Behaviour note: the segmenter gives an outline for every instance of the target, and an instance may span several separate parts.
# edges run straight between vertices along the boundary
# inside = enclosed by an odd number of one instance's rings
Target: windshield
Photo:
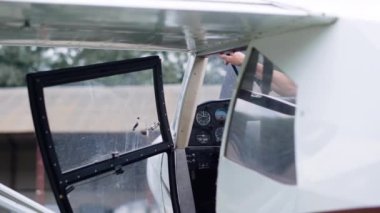
[[[233,70],[231,65],[227,65],[223,63],[223,61],[219,56],[219,54],[215,54],[208,57],[208,63],[205,72],[205,76],[201,87],[199,93],[198,104],[200,104],[210,100],[227,99],[231,98],[234,88],[235,88],[237,76]]]

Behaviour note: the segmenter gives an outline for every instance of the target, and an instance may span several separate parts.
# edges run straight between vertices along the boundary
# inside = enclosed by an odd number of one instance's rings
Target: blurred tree
[[[186,64],[188,57],[187,53],[169,52],[154,52],[132,51],[110,50],[87,49],[73,48],[29,47],[16,47],[0,46],[0,87],[4,87],[25,86],[25,75],[30,72],[57,69],[76,66],[82,66],[86,65],[126,59],[154,55],[158,55],[162,60],[162,66],[164,82],[172,84],[181,82],[183,78]],[[205,84],[211,84],[220,83],[223,78],[223,74],[220,68],[221,60],[210,60],[210,64],[206,73]],[[131,80],[137,83],[146,83],[147,79],[140,78]]]

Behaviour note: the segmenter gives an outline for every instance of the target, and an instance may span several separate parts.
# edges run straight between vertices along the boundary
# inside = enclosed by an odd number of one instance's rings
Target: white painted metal
[[[170,196],[168,176],[167,171],[168,173],[167,159],[166,154],[161,154],[148,158],[147,165],[147,178],[150,189],[158,205],[159,212],[165,212],[169,213],[173,212],[172,204],[171,201]],[[162,141],[162,137],[158,137],[156,141],[158,142]]]
[[[176,125],[174,129],[175,134],[174,140],[176,147],[181,149],[187,147],[191,132],[192,128],[194,115],[195,115],[197,99],[199,90],[202,85],[205,73],[205,69],[207,64],[208,59],[204,57],[196,57],[192,66],[185,74],[183,85],[181,91],[180,100],[182,100],[177,108],[176,117]]]
[[[380,66],[380,18],[377,14],[379,4],[370,5],[369,0],[357,1],[353,4],[334,3],[332,8],[327,7],[327,1],[319,2],[318,10],[339,16],[339,21],[332,26],[321,26],[334,20],[321,14],[317,15],[310,12],[317,3],[299,3],[308,10],[281,7],[277,4],[264,1],[247,2],[205,1],[145,1],[143,5],[137,1],[55,1],[39,0],[32,3],[24,1],[0,2],[0,44],[17,45],[68,46],[109,49],[165,50],[188,51],[199,55],[245,45],[252,40],[251,46],[255,46],[298,83],[297,110],[295,132],[296,136],[297,186],[291,186],[278,183],[228,160],[224,156],[226,138],[223,139],[221,152],[218,182],[217,212],[309,212],[380,205],[380,186],[376,183],[380,176],[378,170],[380,163],[380,134],[378,130],[380,101],[378,94],[380,74],[377,70]],[[195,109],[196,89],[203,78],[195,67],[185,78],[175,129],[177,145],[180,149],[186,147]],[[159,168],[161,187],[158,191],[161,195],[168,184],[162,156],[154,164],[149,164],[152,170]],[[194,61],[202,68],[205,60],[199,57]],[[164,205],[169,206],[170,202],[166,196],[162,196]]]
[[[43,206],[20,194],[6,186],[0,183],[0,206],[2,206],[12,211],[19,212],[26,212],[24,213],[31,212],[53,213],[54,212],[50,210]]]
[[[380,19],[380,13],[378,12],[380,7],[380,2],[376,0],[337,0],[333,1],[329,0],[321,0],[317,1],[311,0],[275,0],[273,4],[284,4],[282,3],[293,5],[298,5],[296,6],[305,9],[303,10],[313,11],[317,13],[322,13],[338,17],[342,17],[349,18],[365,20],[373,20],[375,21]]]
[[[185,149],[177,149],[175,150],[176,154],[176,176],[178,195],[179,200],[180,204],[181,213],[196,213],[194,199],[194,197],[191,184],[191,178],[188,164],[187,157]]]
[[[29,213],[33,213],[36,212],[24,206],[1,195],[0,196],[0,206],[5,209],[11,212],[20,212]]]
[[[297,186],[289,186],[276,182],[226,159],[224,153],[226,140],[224,137],[221,153],[219,170],[217,200],[218,212],[291,212],[317,212],[329,210],[379,206],[380,188],[378,181],[380,177],[380,146],[379,117],[380,99],[378,93],[380,86],[378,82],[380,62],[377,58],[380,54],[380,19],[370,21],[364,14],[362,18],[351,18],[344,16],[331,26],[310,28],[256,40],[251,43],[298,83],[297,107],[295,131],[296,139],[296,156]]]

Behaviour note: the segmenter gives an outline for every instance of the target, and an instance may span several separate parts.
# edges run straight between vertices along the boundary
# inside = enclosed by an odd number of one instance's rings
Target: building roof
[[[151,91],[137,86],[133,89],[121,88],[115,89],[111,92],[100,88],[92,87],[92,89],[77,87],[63,87],[53,88],[44,91],[48,117],[50,124],[51,131],[58,132],[122,132],[129,131],[137,121],[137,117],[140,117],[140,124],[139,128],[146,128],[150,126],[156,117],[156,111],[154,103],[154,97],[149,97]],[[27,88],[23,87],[17,88],[0,88],[0,133],[17,133],[34,132],[34,128],[28,98]],[[169,120],[173,120],[179,94],[180,90],[180,85],[164,85],[166,104]],[[208,100],[217,98],[219,93],[220,87],[216,86],[208,86],[203,89],[208,91],[203,93],[202,100]]]

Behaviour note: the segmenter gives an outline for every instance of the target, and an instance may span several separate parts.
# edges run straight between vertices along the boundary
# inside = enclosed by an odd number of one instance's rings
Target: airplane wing
[[[332,23],[335,19],[319,13],[315,13],[292,6],[277,5],[268,1],[257,0],[251,1],[244,0],[236,1],[208,1],[204,0],[192,1],[181,0],[145,1],[123,1],[53,0],[36,0],[30,1],[11,0],[0,2],[0,45],[22,45],[76,47],[106,49],[170,50],[194,52],[200,54],[207,54],[239,46],[246,46],[252,38],[257,38],[302,28]]]

